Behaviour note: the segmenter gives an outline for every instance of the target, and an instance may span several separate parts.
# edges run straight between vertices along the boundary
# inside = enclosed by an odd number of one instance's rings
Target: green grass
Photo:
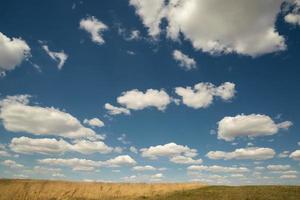
[[[198,189],[196,189],[185,191],[178,191],[168,195],[163,196],[159,196],[148,198],[143,198],[150,200],[300,200],[300,186],[240,186],[236,187],[224,186],[209,186]],[[142,197],[138,199],[143,199]]]

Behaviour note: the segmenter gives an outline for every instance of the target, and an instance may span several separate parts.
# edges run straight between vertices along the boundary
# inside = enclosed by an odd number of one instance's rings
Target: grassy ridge
[[[192,183],[190,184],[165,184],[161,183],[157,184],[134,183],[112,183],[78,182],[58,181],[36,180],[0,180],[0,200],[63,200],[67,199],[74,200],[99,200],[97,199],[106,200],[131,200],[141,198],[146,198],[161,195],[165,195],[172,192],[188,190],[201,187],[201,185]]]
[[[150,200],[300,200],[300,186],[240,186],[236,187],[222,186],[210,186],[197,189],[193,189],[186,191],[178,191],[159,197],[154,197],[148,199]]]
[[[300,186],[241,186],[237,187],[221,186],[205,186],[198,184],[148,184],[138,183],[134,184],[124,183],[86,183],[78,182],[56,181],[19,180],[0,180],[0,200],[122,200],[141,200],[145,199],[150,200],[300,200]]]

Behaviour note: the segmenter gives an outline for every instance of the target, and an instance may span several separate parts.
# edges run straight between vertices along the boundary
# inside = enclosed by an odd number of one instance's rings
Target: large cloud
[[[2,74],[6,72],[4,71],[9,71],[15,69],[16,66],[20,65],[22,61],[30,56],[30,48],[27,43],[23,40],[19,38],[10,38],[0,32],[0,74]]]
[[[68,138],[80,138],[84,137],[92,139],[101,138],[101,136],[96,134],[93,130],[85,127],[80,123],[80,121],[70,114],[57,109],[52,107],[48,107],[34,106],[29,105],[29,96],[23,96],[18,96],[8,97],[0,102],[0,117],[6,130],[14,132],[25,132],[36,135],[55,135]]]
[[[208,157],[211,159],[222,159],[227,160],[236,159],[241,160],[245,159],[258,160],[264,160],[273,158],[275,154],[275,152],[273,149],[269,148],[264,148],[253,147],[249,148],[245,148],[237,149],[236,150],[232,152],[216,151],[211,151],[207,153],[207,157]]]
[[[198,150],[189,148],[188,146],[178,145],[175,143],[170,143],[163,145],[151,146],[148,148],[144,148],[140,149],[142,157],[147,157],[152,159],[156,159],[159,157],[172,157],[182,155],[189,157],[194,157],[197,155],[197,151]]]
[[[131,0],[130,5],[134,6],[138,15],[142,20],[145,26],[149,28],[149,34],[156,37],[161,31],[159,25],[163,17],[167,20],[167,36],[174,40],[179,40],[181,32],[185,39],[189,40],[195,48],[212,54],[219,53],[228,53],[235,52],[241,54],[253,56],[284,50],[286,47],[284,38],[276,31],[275,24],[277,17],[281,10],[282,0],[268,0],[264,1],[258,0],[241,0],[237,1],[233,0],[226,1],[214,0],[209,1],[203,0],[171,0],[166,3],[162,0],[152,1],[149,4],[147,0]]]
[[[26,137],[22,136],[24,137],[17,138],[13,138],[9,146],[10,146],[11,150],[18,153],[27,154],[31,154],[35,153],[44,154],[63,153],[68,151],[72,151],[81,153],[85,154],[96,153],[109,153],[113,151],[113,148],[108,146],[102,141],[76,140],[73,144],[69,143],[62,139],[58,140],[53,138],[52,139],[48,138],[36,139]]]
[[[224,100],[228,100],[234,97],[235,92],[235,83],[226,82],[221,85],[217,87],[211,83],[200,83],[196,84],[193,88],[191,87],[176,87],[175,90],[176,94],[182,97],[182,100],[183,104],[196,109],[201,108],[205,108],[212,104],[213,100],[214,97],[217,96]]]
[[[102,22],[93,16],[89,17],[86,18],[82,19],[81,18],[80,25],[80,29],[82,29],[90,33],[92,41],[100,45],[105,43],[105,42],[102,35],[104,31],[108,29],[107,25],[106,25]]]
[[[148,31],[149,35],[154,36],[158,35],[160,32],[160,22],[162,18],[164,15],[163,11],[164,9],[164,4],[165,0],[154,0],[150,1],[144,0],[130,0],[130,5],[134,6],[136,9],[136,13],[142,18],[144,25],[148,27],[149,29]]]
[[[288,129],[292,124],[292,122],[288,121],[276,124],[270,117],[266,115],[256,114],[245,115],[241,114],[243,115],[238,115],[234,117],[225,117],[220,121],[218,123],[218,137],[219,139],[223,139],[227,141],[231,141],[235,139],[235,137],[242,136],[254,137],[258,136],[271,135],[276,134],[279,130],[280,129]]]
[[[167,106],[167,105],[171,103],[171,97],[163,90],[148,89],[145,93],[136,89],[128,91],[122,93],[122,95],[117,98],[117,102],[122,105],[129,109],[137,110],[141,110],[148,107],[154,107],[158,109],[159,110],[165,110]]]

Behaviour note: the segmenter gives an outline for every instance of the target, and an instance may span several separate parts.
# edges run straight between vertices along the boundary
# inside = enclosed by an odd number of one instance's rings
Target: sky
[[[165,0],[83,1],[75,0],[57,1],[19,1],[11,0],[0,2],[0,178],[56,179],[82,181],[129,182],[199,182],[211,184],[300,184],[300,117],[297,113],[300,109],[299,61],[300,53],[300,0],[294,0],[230,0],[225,2],[218,0]]]

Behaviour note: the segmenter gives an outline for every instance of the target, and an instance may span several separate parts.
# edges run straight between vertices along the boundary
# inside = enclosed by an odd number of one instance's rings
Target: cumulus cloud
[[[275,23],[278,15],[281,11],[281,5],[283,1],[279,0],[269,0],[265,1],[255,0],[254,1],[242,0],[237,2],[233,0],[222,2],[215,0],[211,1],[199,0],[173,0],[166,2],[163,0],[157,0],[150,3],[146,0],[131,0],[130,5],[134,6],[137,14],[141,19],[143,23],[148,29],[149,35],[155,37],[161,33],[160,24],[163,18],[167,20],[167,25],[166,32],[168,37],[176,41],[180,40],[180,34],[182,34],[186,40],[190,41],[195,49],[198,49],[211,54],[230,53],[234,52],[240,54],[253,56],[253,57],[268,53],[285,50],[286,49],[285,40],[276,30]]]
[[[137,171],[153,171],[158,170],[156,168],[150,165],[146,165],[144,166],[136,166],[132,168],[132,170]]]
[[[241,114],[234,117],[225,117],[218,122],[218,138],[223,139],[227,141],[234,141],[235,137],[244,136],[252,137],[261,136],[272,135],[277,133],[280,129],[288,129],[292,124],[292,122],[288,121],[276,124],[269,116],[260,114],[253,114],[247,115]]]
[[[279,154],[278,155],[279,158],[284,158],[289,157],[289,153],[291,152],[288,151],[284,151]]]
[[[11,140],[10,147],[12,151],[23,154],[34,154],[32,153],[47,154],[64,153],[70,151],[77,152],[85,154],[97,153],[101,153],[103,154],[112,152],[113,148],[108,146],[102,141],[77,140],[73,143],[69,143],[62,139],[58,140],[53,138],[52,139],[48,138],[37,139],[25,137],[24,136],[19,138],[14,138]]]
[[[122,165],[135,165],[137,162],[132,158],[128,155],[120,155],[122,156],[118,156],[112,159],[107,160],[104,164],[112,167],[118,167]]]
[[[190,70],[197,68],[197,66],[196,61],[192,58],[191,58],[187,55],[178,50],[174,50],[172,56],[173,54],[173,58],[179,63],[179,66],[185,70],[189,71]]]
[[[235,83],[226,82],[221,85],[217,87],[211,83],[200,83],[196,84],[193,88],[191,87],[176,87],[175,90],[176,94],[182,97],[182,102],[189,107],[191,107],[197,109],[201,108],[205,108],[212,104],[214,96],[220,97],[223,100],[229,100],[234,97],[235,93],[236,93],[235,88]]]
[[[193,157],[197,156],[198,154],[196,149],[192,149],[187,146],[179,145],[175,143],[170,143],[163,145],[151,146],[148,148],[144,148],[140,149],[141,153],[141,156],[144,157],[152,159],[156,159],[159,157],[165,157],[169,158],[169,161],[178,164],[200,164],[202,163],[202,159],[194,159]]]
[[[54,135],[69,138],[80,138],[101,139],[102,137],[101,135],[97,135],[93,130],[85,127],[80,123],[80,121],[70,114],[57,109],[52,107],[48,107],[34,106],[29,105],[29,95],[24,95],[18,96],[9,96],[4,99],[0,101],[0,117],[6,130],[14,132],[24,132],[36,135]]]
[[[275,152],[273,149],[269,148],[264,148],[253,147],[249,148],[244,148],[236,149],[236,150],[232,152],[216,151],[212,151],[208,152],[206,156],[211,159],[217,160],[218,159],[230,160],[233,159],[242,160],[246,159],[255,160],[265,160],[273,158],[275,156]]]
[[[24,60],[30,56],[30,50],[31,50],[27,43],[23,39],[19,38],[10,38],[0,32],[0,74],[4,75],[6,71],[10,71],[14,69],[19,65],[21,64],[23,60]]]
[[[8,154],[8,152],[4,150],[0,150],[0,157],[10,157],[11,156],[9,152]]]
[[[121,114],[130,115],[130,110],[122,107],[117,107],[112,105],[108,103],[106,103],[105,106],[104,106],[108,113],[108,114],[113,115],[117,115]]]
[[[160,22],[164,15],[163,11],[165,10],[164,6],[165,6],[164,2],[166,1],[162,0],[154,0],[150,2],[151,1],[143,0],[131,0],[129,1],[130,5],[134,6],[136,10],[136,12],[141,18],[142,19],[145,26],[148,27],[148,31],[149,35],[154,36],[158,35],[160,32]]]
[[[107,30],[108,29],[107,25],[106,25],[102,22],[93,16],[89,17],[87,17],[83,19],[81,19],[80,24],[80,29],[82,29],[88,32],[91,36],[92,41],[98,44],[99,45],[104,44],[105,42],[103,38],[103,32]]]
[[[62,51],[58,52],[50,51],[48,46],[47,45],[43,45],[42,47],[51,58],[52,59],[57,62],[58,62],[58,66],[57,66],[59,70],[62,69],[62,68],[66,61],[68,57],[68,55]]]
[[[181,164],[200,164],[202,163],[202,159],[194,159],[190,157],[179,155],[180,156],[175,156],[170,158],[170,161],[174,163]]]
[[[290,11],[284,18],[285,22],[296,25],[300,25],[300,1],[298,0],[293,0],[286,2],[288,3],[288,7]]]
[[[300,160],[300,150],[295,150],[297,151],[292,152],[289,157],[295,160]]]
[[[69,159],[59,158],[50,158],[40,159],[37,161],[41,164],[43,164],[55,166],[64,166],[72,168],[75,171],[92,171],[96,169],[94,168],[105,167],[117,167],[125,165],[134,165],[137,163],[134,159],[127,155],[121,155],[114,158],[104,161],[97,161],[85,159],[73,158]]]
[[[83,123],[86,124],[87,124],[92,127],[102,127],[104,126],[104,122],[97,118],[94,118],[90,119],[84,119]]]
[[[153,146],[148,147],[150,148],[144,148],[140,149],[142,157],[146,157],[152,159],[156,159],[159,157],[170,157],[178,156],[182,155],[188,157],[193,157],[197,156],[197,151],[196,149],[192,149],[187,146],[178,145],[175,143],[168,143],[168,144]]]
[[[153,179],[159,179],[164,177],[162,173],[158,173],[153,175],[150,177]]]
[[[290,169],[290,165],[268,165],[267,168],[268,169],[272,171],[282,171],[289,170]]]
[[[24,165],[20,164],[15,161],[11,160],[5,160],[2,162],[2,166],[3,165],[10,168],[15,169],[19,169],[24,167]]]
[[[117,98],[117,102],[122,105],[129,109],[137,110],[141,110],[148,107],[154,107],[161,111],[166,109],[167,105],[171,103],[171,97],[163,90],[148,89],[145,93],[136,89],[124,92]]]
[[[215,165],[211,166],[199,165],[194,165],[187,167],[187,170],[190,171],[206,171],[216,173],[242,173],[249,172],[249,169],[245,167],[228,167]]]

